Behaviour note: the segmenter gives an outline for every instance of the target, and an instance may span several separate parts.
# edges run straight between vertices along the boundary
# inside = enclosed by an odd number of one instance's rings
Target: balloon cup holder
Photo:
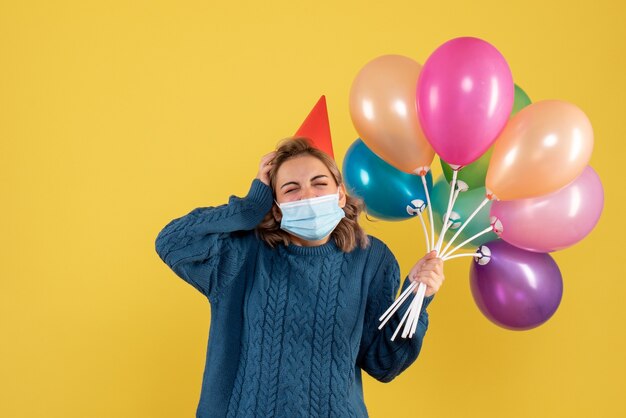
[[[477,251],[479,255],[474,258],[475,261],[480,265],[484,265],[488,264],[491,259],[491,250],[486,245],[482,245]]]
[[[419,199],[415,199],[410,202],[411,204],[406,206],[407,213],[412,216],[416,215],[417,214],[421,214],[426,208],[426,204],[423,200]]]

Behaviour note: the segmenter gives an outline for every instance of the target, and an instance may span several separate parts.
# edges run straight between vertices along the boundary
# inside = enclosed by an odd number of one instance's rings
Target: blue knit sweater
[[[398,263],[389,248],[371,235],[369,248],[343,252],[332,241],[314,248],[281,244],[273,249],[255,236],[254,229],[273,205],[271,188],[255,178],[246,197],[231,196],[228,204],[215,207],[201,207],[168,223],[156,238],[156,251],[163,261],[179,276],[207,297],[211,307],[211,319],[206,361],[200,398],[196,416],[204,418],[231,417],[368,417],[363,397],[361,369],[381,382],[389,382],[414,362],[419,353],[428,324],[426,308],[433,297],[425,298],[416,333],[412,339],[390,339],[414,295],[410,297],[382,330],[378,330],[379,318],[395,299],[400,284]],[[411,282],[406,277],[402,289]]]

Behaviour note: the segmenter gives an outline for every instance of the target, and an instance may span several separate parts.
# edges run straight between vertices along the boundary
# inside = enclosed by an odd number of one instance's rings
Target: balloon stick
[[[429,215],[431,234],[431,241],[434,245],[435,241],[435,237],[432,211],[431,202],[428,189],[425,175],[422,175],[421,177],[426,196]]]
[[[422,214],[422,212],[419,213],[419,218],[421,222],[423,229],[424,234],[426,242],[426,246],[427,252],[430,252],[431,250],[429,237],[427,232],[426,227]]]
[[[412,215],[418,214],[423,229],[426,245],[427,253],[431,250],[429,237],[427,232],[425,223],[423,217],[423,213],[426,206],[424,202],[420,199],[416,199],[411,201],[411,205],[407,205],[406,209],[408,214]]]
[[[406,338],[407,334],[407,331],[411,326],[414,317],[414,313],[415,305],[420,302],[419,301],[419,287],[417,293],[414,297],[409,306],[408,311],[409,314],[407,320],[404,325],[404,328],[401,334],[402,338]],[[402,328],[402,324],[400,324],[397,329],[396,332],[401,328]]]
[[[394,341],[399,331],[406,320],[410,312],[411,312],[410,309],[407,309],[407,310],[403,316],[400,323],[398,327],[394,333],[391,338],[391,341]]]
[[[458,195],[459,191],[456,190],[456,185],[458,173],[458,170],[453,170],[453,176],[446,213],[444,218],[440,235],[437,245],[435,248],[439,254],[440,253],[442,242],[446,232],[449,227],[448,222],[452,209]]]
[[[492,231],[493,231],[493,227],[491,224],[490,226],[472,236],[461,243],[448,252],[446,253],[442,253],[441,256],[445,261],[446,257],[452,255],[458,249],[462,247],[473,240],[483,235]]]
[[[474,257],[479,257],[483,254],[477,253],[461,253],[463,254],[450,255],[452,256],[444,257],[443,260],[445,261],[456,258],[467,257],[471,256]]]
[[[379,319],[379,320],[384,322],[379,325],[379,329],[381,329],[397,310],[403,302],[407,299],[410,294],[411,290],[412,290],[418,285],[415,283],[411,283],[407,288],[394,302],[387,310]]]
[[[453,222],[452,221],[448,221],[444,228],[443,226],[439,236],[435,247],[433,248],[438,252],[442,244],[442,242],[446,232]]]
[[[414,306],[412,303],[411,310],[411,314],[403,332],[401,337],[405,338],[410,332],[410,338],[413,335],[415,326],[416,326],[423,303],[423,301],[425,294],[426,286],[424,283],[420,283],[417,293],[414,299]]]
[[[476,215],[490,200],[489,198],[485,198],[481,203],[460,227],[452,238],[443,249],[442,253],[446,253],[446,252],[456,239],[463,230]]]

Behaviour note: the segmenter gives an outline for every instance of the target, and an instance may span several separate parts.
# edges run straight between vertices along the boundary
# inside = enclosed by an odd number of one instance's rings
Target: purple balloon
[[[563,188],[555,192],[534,198],[493,202],[490,211],[492,222],[500,221],[496,232],[504,240],[517,247],[536,252],[550,252],[566,248],[578,242],[590,233],[597,223],[601,214],[604,203],[604,192],[599,176],[591,167],[587,166],[579,177]]]
[[[556,311],[561,301],[563,290],[562,276],[556,263],[549,254],[530,252],[516,247],[502,240],[495,240],[482,245],[479,250],[484,257],[474,259],[470,272],[470,281],[472,294],[479,309],[490,321],[504,328],[512,330],[526,330],[537,327],[547,321]]]
[[[426,137],[434,149],[445,162],[452,165],[466,165],[478,159],[493,143],[507,122],[512,109],[514,98],[514,85],[512,75],[506,60],[494,46],[478,38],[463,37],[449,40],[434,51],[423,66],[418,80],[417,91],[417,109],[420,123]]]

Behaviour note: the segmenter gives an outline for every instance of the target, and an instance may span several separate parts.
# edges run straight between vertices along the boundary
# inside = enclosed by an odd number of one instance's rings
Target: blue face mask
[[[306,240],[315,241],[320,240],[326,237],[330,234],[345,215],[343,209],[339,207],[339,191],[335,194],[283,203],[276,202],[282,212],[281,229],[301,238]]]

